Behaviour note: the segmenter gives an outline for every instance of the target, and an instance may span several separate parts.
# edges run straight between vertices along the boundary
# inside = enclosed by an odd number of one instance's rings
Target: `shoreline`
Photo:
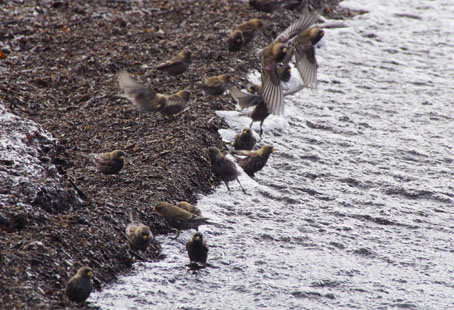
[[[9,309],[44,309],[65,307],[63,296],[67,281],[80,266],[89,265],[94,270],[96,290],[116,280],[117,276],[128,272],[138,258],[129,252],[124,231],[128,222],[128,209],[135,208],[141,221],[148,225],[155,235],[171,232],[162,218],[150,211],[158,201],[174,202],[185,200],[194,203],[196,194],[211,192],[220,181],[214,177],[205,149],[210,146],[224,147],[217,130],[227,126],[214,111],[235,109],[231,95],[226,94],[216,97],[205,96],[192,84],[207,76],[228,73],[233,75],[231,86],[246,85],[246,74],[260,65],[254,55],[256,49],[270,41],[301,14],[283,9],[270,14],[257,11],[240,2],[232,2],[229,7],[200,1],[176,7],[173,1],[152,1],[139,8],[140,3],[82,1],[75,3],[46,1],[38,6],[17,5],[15,11],[5,5],[1,12],[8,27],[0,28],[3,57],[0,68],[9,77],[0,83],[0,101],[10,112],[40,124],[58,140],[47,152],[39,141],[38,146],[50,159],[45,165],[55,165],[63,189],[40,201],[19,191],[6,207],[6,221],[15,221],[20,214],[24,219],[22,225],[2,228],[0,265],[2,286],[0,296]],[[116,80],[119,69],[126,69],[137,80],[167,94],[183,89],[190,89],[194,97],[188,109],[174,116],[166,117],[159,114],[139,114],[129,102],[117,96],[120,92]],[[255,16],[266,22],[263,31],[242,51],[235,53],[227,52],[225,36],[238,24]],[[108,151],[122,148],[126,153],[127,166],[117,176],[103,176],[92,170],[87,154]],[[177,77],[172,77],[151,68],[187,47],[193,54],[193,62],[188,71]],[[310,1],[314,8],[342,16],[346,12],[335,10],[338,0]],[[147,260],[160,259],[159,245],[155,244],[155,250],[149,249]],[[86,303],[83,308],[94,308]]]

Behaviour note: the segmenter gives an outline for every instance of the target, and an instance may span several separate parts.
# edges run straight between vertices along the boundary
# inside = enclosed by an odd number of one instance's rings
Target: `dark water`
[[[210,245],[209,261],[215,266],[194,273],[186,268],[188,260],[184,245],[192,232],[184,232],[177,242],[166,236],[159,236],[166,258],[162,261],[137,265],[135,272],[93,296],[88,300],[105,309],[454,309],[454,42],[454,1],[360,0],[343,2],[344,6],[369,10],[370,14],[354,17],[347,29],[327,30],[323,47],[318,50],[319,72],[319,87],[317,91],[304,91],[288,99],[285,117],[270,117],[265,123],[262,144],[271,144],[277,149],[255,181],[242,174],[240,180],[249,190],[249,195],[244,195],[235,183],[230,195],[223,185],[212,196],[201,197],[197,207],[223,227],[206,226],[200,227]],[[250,120],[239,117],[237,112],[222,112],[233,129],[221,132],[227,141]]]

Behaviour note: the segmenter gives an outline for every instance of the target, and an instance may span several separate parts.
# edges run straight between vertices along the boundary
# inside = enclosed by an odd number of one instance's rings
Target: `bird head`
[[[115,159],[123,161],[125,159],[125,155],[124,151],[120,150],[114,150],[111,154],[112,158]]]
[[[193,240],[198,242],[202,242],[203,241],[203,237],[202,233],[198,232],[195,232],[193,236]]]
[[[79,269],[77,273],[79,277],[85,277],[89,278],[92,277],[92,269],[90,267],[84,266]]]

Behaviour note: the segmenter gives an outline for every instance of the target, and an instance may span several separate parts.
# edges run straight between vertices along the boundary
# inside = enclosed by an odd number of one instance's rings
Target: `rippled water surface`
[[[161,261],[137,265],[135,272],[92,296],[88,300],[104,309],[454,309],[454,83],[454,1],[358,0],[343,2],[343,6],[371,11],[348,21],[350,28],[326,30],[325,45],[316,51],[320,63],[318,91],[304,91],[287,98],[286,117],[270,117],[265,122],[263,139],[258,143],[273,145],[277,150],[254,181],[243,174],[240,179],[250,195],[244,195],[237,184],[231,183],[232,194],[222,185],[209,197],[200,197],[198,208],[221,227],[202,225],[201,230],[210,246],[209,261],[214,266],[193,273],[186,266],[188,260],[184,245],[192,232],[184,231],[178,241],[159,235],[166,258]],[[232,130],[222,131],[223,137],[228,140],[250,121],[234,112],[220,112],[232,126]]]

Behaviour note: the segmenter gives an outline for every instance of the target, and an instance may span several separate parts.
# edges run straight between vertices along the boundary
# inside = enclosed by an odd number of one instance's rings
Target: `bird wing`
[[[319,15],[314,11],[310,11],[312,12],[307,12],[301,16],[298,20],[293,23],[288,27],[278,36],[276,40],[277,40],[281,39],[281,43],[284,39],[283,43],[291,39],[298,34],[303,31],[307,29],[314,23],[319,19]]]
[[[258,153],[246,150],[238,150],[236,151],[232,152],[239,155],[241,155],[251,157],[256,157]]]
[[[284,102],[283,91],[280,80],[278,70],[276,65],[272,70],[262,69],[262,89],[261,94],[266,105],[269,113],[277,115],[282,115],[284,111]]]
[[[318,67],[315,56],[315,50],[312,44],[309,42],[301,46],[297,46],[295,54],[296,64],[297,69],[304,83],[304,87],[316,88],[317,82],[317,69]]]
[[[175,57],[163,63],[156,66],[155,65],[155,69],[165,69],[172,66],[176,66],[181,65],[184,59],[177,57]]]
[[[123,96],[129,99],[134,102],[138,105],[142,107],[144,106],[148,106],[152,100],[156,96],[156,92],[152,89],[144,86],[139,83],[130,77],[130,75],[125,71],[121,71],[118,78],[118,82],[120,87],[125,93]]]
[[[233,87],[230,91],[231,94],[235,101],[239,104],[242,109],[248,108],[249,107],[258,105],[261,102],[263,102],[263,99],[261,95],[252,94],[243,92],[238,89],[239,88]]]

